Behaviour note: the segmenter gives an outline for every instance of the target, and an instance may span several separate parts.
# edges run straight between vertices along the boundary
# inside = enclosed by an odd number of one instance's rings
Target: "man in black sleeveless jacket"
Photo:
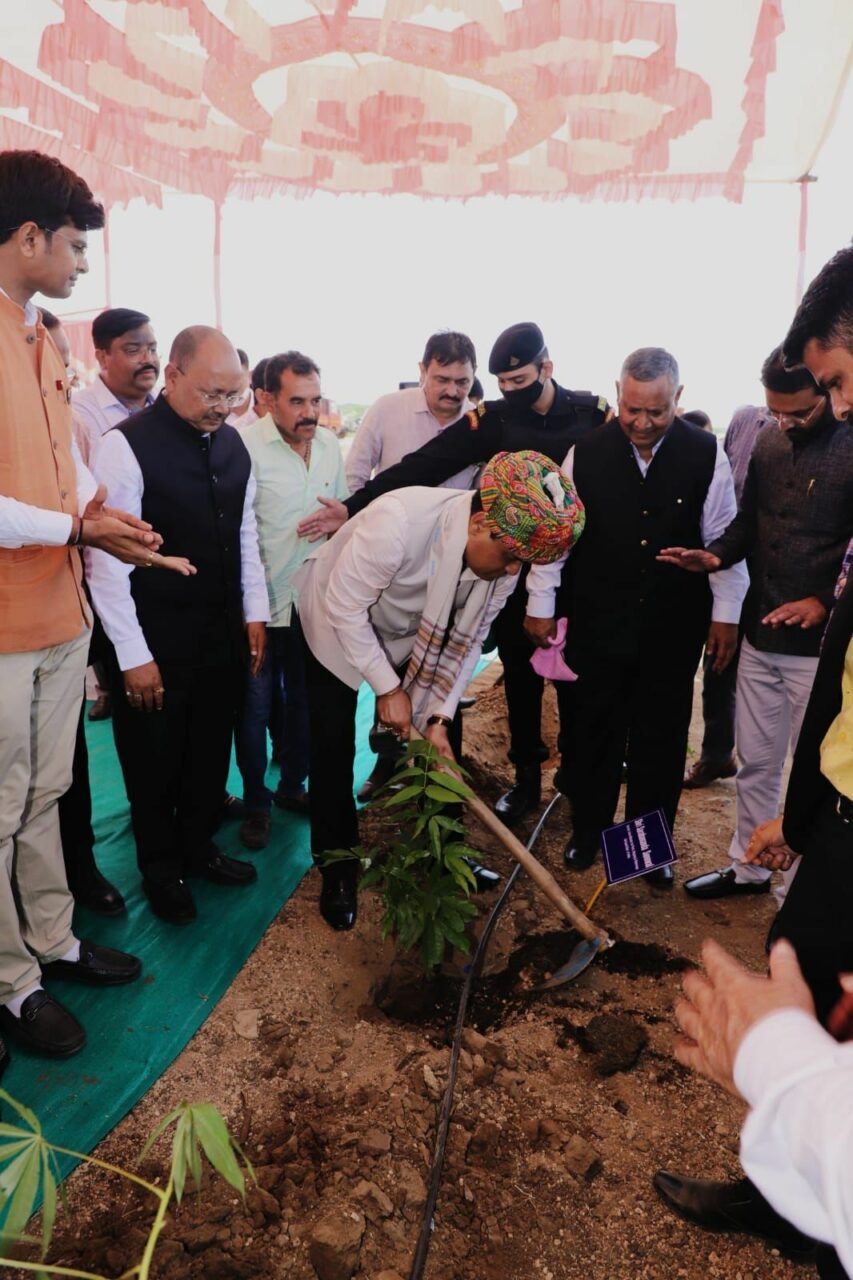
[[[172,923],[187,923],[195,918],[195,904],[183,877],[196,876],[227,885],[243,885],[257,878],[253,866],[222,855],[211,841],[220,816],[230,758],[232,729],[247,658],[255,671],[262,665],[269,608],[253,508],[254,487],[249,456],[236,430],[224,422],[230,408],[242,396],[242,371],[235,349],[218,331],[199,326],[182,331],[175,339],[165,373],[166,389],[152,406],[103,436],[94,468],[110,493],[122,493],[135,513],[155,513],[162,524],[164,545],[188,549],[198,573],[171,591],[142,569],[128,574],[98,552],[88,559],[87,570],[94,605],[115,650],[113,731],[127,789],[143,887],[155,914]]]
[[[564,855],[570,870],[585,870],[596,857],[602,830],[614,822],[624,760],[628,765],[626,815],[628,819],[661,808],[673,826],[682,784],[695,671],[705,643],[721,670],[734,653],[740,607],[748,583],[743,565],[734,566],[722,581],[689,580],[655,558],[674,530],[692,531],[702,544],[721,533],[736,510],[730,465],[714,436],[676,417],[680,388],[677,361],[661,348],[644,348],[626,358],[618,385],[618,418],[579,440],[564,462],[588,513],[585,535],[563,570],[562,595],[569,622],[565,658],[579,678],[576,683],[559,683],[562,765],[558,780],[573,804],[573,836]],[[530,573],[528,613],[551,593],[552,603],[537,610],[552,615],[557,576],[548,568],[534,568]],[[537,637],[546,636],[554,620],[537,617],[526,624]],[[667,887],[672,883],[671,867],[647,875],[648,882]]]
[[[613,416],[605,398],[560,387],[553,378],[553,364],[540,327],[532,322],[515,324],[499,335],[490,353],[489,370],[497,379],[503,399],[483,402],[420,448],[369,481],[344,504],[322,499],[323,507],[300,523],[297,532],[312,539],[335,532],[344,522],[382,494],[411,485],[438,486],[467,466],[483,464],[502,451],[536,450],[560,465],[571,445]],[[548,756],[541,735],[541,706],[544,682],[529,665],[535,643],[524,633],[526,569],[517,588],[496,621],[493,632],[505,673],[505,689],[510,732],[509,760],[516,766],[516,784],[497,801],[496,810],[506,824],[513,825],[540,800],[541,764]]]

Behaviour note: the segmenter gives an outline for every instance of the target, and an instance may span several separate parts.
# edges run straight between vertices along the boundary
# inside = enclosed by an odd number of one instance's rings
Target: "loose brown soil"
[[[772,904],[768,898],[703,905],[638,881],[605,892],[593,913],[619,941],[570,986],[542,995],[533,988],[567,958],[574,940],[539,892],[522,877],[498,926],[468,1025],[426,1277],[430,1280],[624,1280],[724,1277],[729,1280],[776,1280],[813,1274],[745,1236],[707,1234],[673,1217],[657,1199],[650,1178],[659,1167],[717,1179],[735,1176],[742,1105],[679,1067],[671,1056],[672,1010],[682,972],[697,956],[702,938],[713,934],[746,962],[760,968]],[[200,1200],[191,1194],[169,1219],[154,1272],[161,1277],[264,1277],[405,1280],[417,1237],[460,984],[451,972],[433,984],[409,983],[410,1004],[396,1000],[408,974],[380,939],[378,902],[366,894],[354,933],[333,935],[316,914],[317,880],[312,872],[277,918],[237,980],[192,1042],[97,1152],[103,1159],[132,1166],[149,1130],[181,1099],[210,1100],[222,1109],[254,1164],[258,1182],[245,1203],[214,1179]],[[68,1182],[75,1227],[60,1223],[51,1260],[115,1277],[139,1259],[152,1206],[98,1173],[81,1169]],[[684,795],[678,829],[678,880],[724,863],[734,815],[733,782]],[[486,674],[476,707],[466,714],[466,754],[478,793],[491,802],[510,781],[503,694]],[[560,857],[571,823],[563,803],[535,850],[582,906],[597,883],[600,869],[569,877]],[[474,826],[470,833],[490,864],[507,875],[511,860]],[[146,1162],[145,1176],[163,1175],[168,1148],[161,1142]],[[393,998],[381,1012],[375,997],[393,971]],[[550,746],[555,745],[553,696],[547,695]]]

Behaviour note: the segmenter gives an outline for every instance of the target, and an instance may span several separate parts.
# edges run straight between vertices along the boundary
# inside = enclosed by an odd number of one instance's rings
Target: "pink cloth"
[[[531,665],[539,676],[555,681],[575,681],[578,677],[564,661],[563,652],[566,642],[567,618],[558,618],[556,635],[548,641],[548,648],[536,648],[531,658]]]

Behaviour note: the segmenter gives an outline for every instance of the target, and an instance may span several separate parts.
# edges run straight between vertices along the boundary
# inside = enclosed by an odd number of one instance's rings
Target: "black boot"
[[[530,765],[519,765],[516,769],[516,783],[511,789],[500,797],[495,805],[495,812],[507,826],[512,826],[539,804],[541,792],[541,767],[538,763]]]

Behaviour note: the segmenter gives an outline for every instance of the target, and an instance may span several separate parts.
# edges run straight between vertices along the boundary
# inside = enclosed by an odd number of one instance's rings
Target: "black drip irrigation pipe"
[[[498,919],[522,870],[521,864],[516,864],[489,916],[477,945],[464,982],[457,1014],[449,1066],[448,1079],[441,1107],[425,1208],[423,1213],[418,1241],[408,1280],[421,1280],[426,1262],[434,1225],[433,1220],[442,1174],[463,1033],[469,1003],[477,982],[488,945]],[[559,791],[552,799],[541,816],[526,845],[527,851],[532,851],[553,809],[561,798]]]

